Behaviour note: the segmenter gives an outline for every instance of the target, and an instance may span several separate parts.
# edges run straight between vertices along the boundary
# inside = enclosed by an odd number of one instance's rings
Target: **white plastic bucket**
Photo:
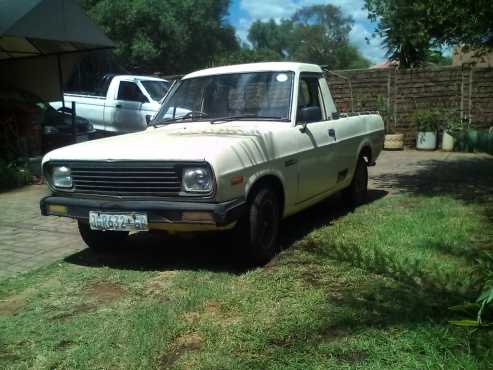
[[[434,150],[436,149],[437,141],[437,136],[436,132],[418,132],[417,135],[417,140],[416,147],[417,149],[426,150]]]
[[[447,151],[452,151],[454,147],[454,140],[453,136],[444,131],[443,133],[442,140],[442,150]]]

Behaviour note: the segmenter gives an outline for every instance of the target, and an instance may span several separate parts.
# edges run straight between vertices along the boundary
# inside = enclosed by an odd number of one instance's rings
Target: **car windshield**
[[[288,120],[290,115],[291,95],[294,76],[294,72],[254,72],[207,76],[181,80],[164,102],[162,108],[154,120],[157,124],[175,121],[181,119],[210,120],[233,119],[243,119]]]
[[[151,97],[154,101],[159,101],[164,97],[167,92],[169,88],[169,82],[164,81],[150,80],[141,81],[142,84]]]

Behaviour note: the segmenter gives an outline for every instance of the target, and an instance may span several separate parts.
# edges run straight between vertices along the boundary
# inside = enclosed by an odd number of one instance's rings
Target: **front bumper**
[[[211,203],[156,200],[108,200],[81,198],[52,195],[41,199],[40,204],[41,214],[45,216],[52,215],[72,218],[85,221],[89,219],[89,211],[112,212],[146,212],[148,217],[149,229],[158,229],[184,231],[190,231],[211,230],[225,228],[235,224],[246,210],[246,202],[243,198],[221,203]],[[209,216],[203,219],[197,220],[184,219],[184,213],[198,213]]]

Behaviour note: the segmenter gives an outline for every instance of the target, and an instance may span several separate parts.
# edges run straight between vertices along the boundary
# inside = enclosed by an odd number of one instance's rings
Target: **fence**
[[[493,125],[493,68],[460,67],[442,67],[430,69],[411,69],[403,70],[391,68],[381,69],[328,71],[327,80],[336,104],[341,112],[346,112],[366,110],[378,110],[386,113],[386,132],[404,133],[405,137],[405,145],[415,146],[416,136],[416,127],[414,117],[415,109],[425,109],[435,107],[452,111],[460,117],[468,120],[473,128],[488,128]]]

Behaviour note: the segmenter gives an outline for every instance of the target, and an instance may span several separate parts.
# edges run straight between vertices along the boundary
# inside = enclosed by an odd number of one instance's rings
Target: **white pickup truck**
[[[124,75],[106,75],[94,93],[64,93],[65,106],[70,109],[72,101],[76,103],[76,114],[89,120],[97,130],[116,133],[127,133],[145,130],[148,123],[160,109],[160,102],[168,90],[170,83],[162,79],[144,76]],[[54,102],[50,104],[56,109],[61,109],[62,102]]]
[[[160,110],[146,131],[73,145],[50,152],[43,158],[43,169],[53,194],[41,200],[41,214],[77,218],[81,236],[88,246],[97,249],[115,247],[125,239],[130,231],[160,230],[190,232],[217,230],[232,230],[236,248],[240,243],[256,263],[266,262],[276,253],[280,221],[340,191],[348,202],[354,205],[364,202],[367,191],[367,166],[374,164],[383,147],[384,129],[382,118],[377,114],[365,114],[343,117],[338,114],[320,66],[294,63],[260,63],[213,68],[188,74],[174,86],[165,99]]]

